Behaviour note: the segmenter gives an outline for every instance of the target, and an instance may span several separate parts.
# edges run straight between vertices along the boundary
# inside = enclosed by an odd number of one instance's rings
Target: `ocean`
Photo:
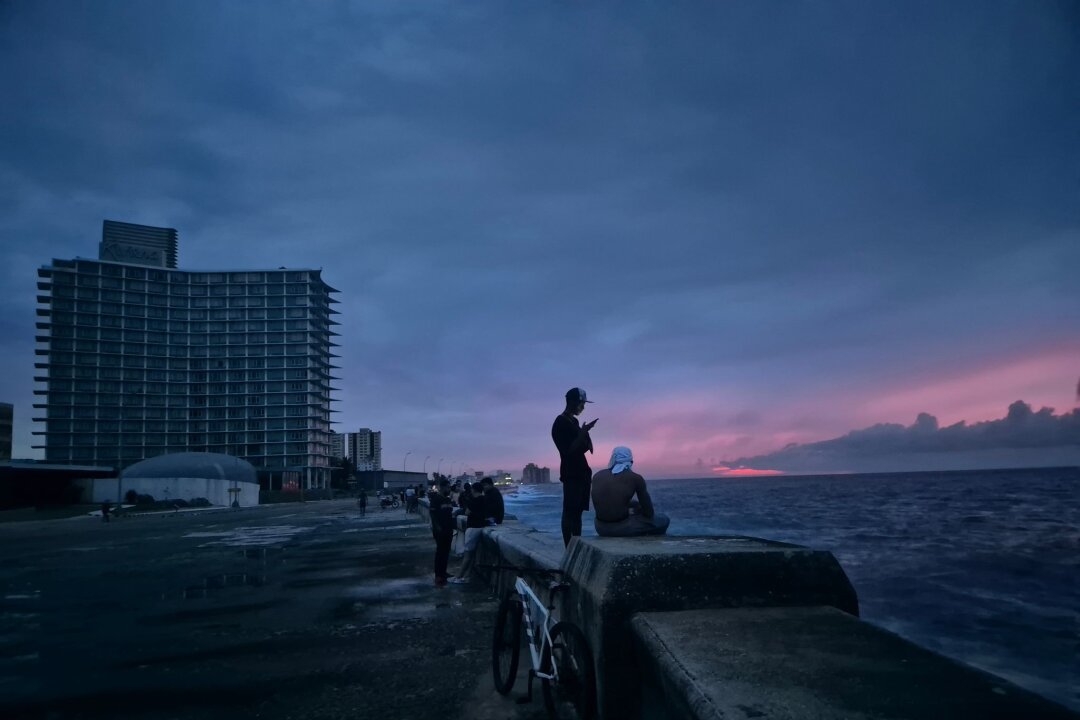
[[[862,618],[934,651],[995,674],[1075,710],[1080,710],[1080,468],[1033,469],[926,473],[646,480],[656,508],[672,517],[669,535],[748,535],[829,550],[836,556],[857,590]],[[559,534],[562,486],[554,482],[506,493],[507,510],[528,526]],[[584,535],[595,535],[590,512],[584,516]]]

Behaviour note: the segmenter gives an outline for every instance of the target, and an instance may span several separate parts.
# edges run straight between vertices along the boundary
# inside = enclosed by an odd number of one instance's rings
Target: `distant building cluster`
[[[331,470],[343,457],[351,460],[357,474],[383,472],[381,431],[363,427],[354,432],[330,432],[335,327],[335,290],[322,280],[320,270],[296,269],[193,271],[177,269],[178,237],[177,230],[105,220],[97,258],[56,259],[38,269],[37,333],[34,416],[46,463],[119,472],[152,458],[183,453],[210,453],[242,459],[254,468],[261,486],[268,491],[330,487]],[[0,461],[11,461],[13,405],[0,402]],[[525,484],[550,483],[550,470],[530,463],[521,475]],[[498,484],[512,484],[512,474],[499,470],[491,475]]]
[[[323,282],[320,270],[258,270],[186,271],[176,269],[176,230],[105,221],[98,259],[55,260],[39,270],[37,386],[42,432],[46,462],[122,468],[155,456],[190,451],[228,454],[251,462],[268,489],[282,488],[282,482],[301,482],[307,488],[329,486],[331,382],[335,289]]]
[[[335,458],[347,458],[353,462],[357,472],[382,470],[382,454],[381,431],[374,431],[368,428],[361,428],[357,431],[345,433],[332,433],[330,439],[331,455]]]
[[[522,484],[541,484],[551,482],[550,477],[550,469],[546,467],[542,468],[533,463],[529,463],[522,471]]]

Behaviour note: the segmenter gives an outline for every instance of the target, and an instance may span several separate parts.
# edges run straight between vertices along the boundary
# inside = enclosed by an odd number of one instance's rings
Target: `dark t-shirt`
[[[454,521],[453,516],[454,506],[451,500],[447,497],[437,492],[429,492],[430,514],[431,524],[433,532],[438,535],[443,535],[452,534],[454,530]]]
[[[588,432],[582,430],[576,417],[563,413],[555,418],[552,428],[552,438],[560,454],[560,481],[564,483],[580,484],[590,482],[592,473],[584,454],[592,451],[592,444]]]
[[[581,428],[576,417],[563,413],[555,418],[552,428],[552,438],[560,453],[560,480],[563,484],[563,497],[564,513],[582,512],[589,509],[591,479],[592,473],[584,454],[593,450],[589,433]]]
[[[482,495],[478,496],[472,495],[468,499],[467,505],[468,511],[466,526],[469,528],[482,528],[487,526],[486,519],[490,513],[487,507],[486,498]]]
[[[491,487],[485,490],[484,495],[485,501],[487,505],[487,513],[489,517],[493,517],[497,524],[502,524],[505,516],[505,507],[504,500],[499,490],[493,487]]]

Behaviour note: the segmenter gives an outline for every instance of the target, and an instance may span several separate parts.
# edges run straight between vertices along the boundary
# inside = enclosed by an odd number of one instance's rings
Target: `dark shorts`
[[[589,510],[591,482],[583,483],[563,483],[563,513],[580,513]]]

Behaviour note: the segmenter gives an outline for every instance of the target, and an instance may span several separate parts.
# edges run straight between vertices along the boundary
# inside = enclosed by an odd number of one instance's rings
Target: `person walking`
[[[367,499],[366,490],[361,489],[358,499],[358,506],[360,510],[360,516],[362,517],[366,516]]]
[[[568,546],[571,537],[581,535],[582,513],[589,509],[592,472],[585,455],[594,451],[589,433],[596,423],[596,418],[580,426],[577,416],[584,411],[586,403],[590,403],[583,389],[575,387],[565,393],[566,406],[562,413],[555,418],[551,431],[552,439],[560,454],[560,481],[563,485],[563,506],[561,524],[564,545]]]

